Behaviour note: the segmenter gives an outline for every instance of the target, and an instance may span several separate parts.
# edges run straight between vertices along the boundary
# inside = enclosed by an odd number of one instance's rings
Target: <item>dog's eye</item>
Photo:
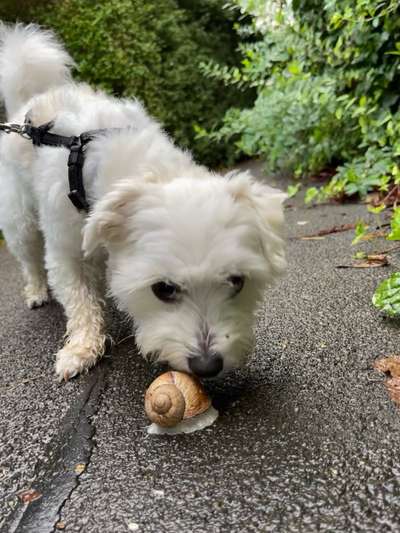
[[[179,287],[173,283],[169,282],[160,281],[152,285],[151,288],[154,295],[160,300],[168,303],[176,301],[181,291]]]
[[[232,286],[233,290],[233,295],[237,295],[242,289],[244,285],[245,280],[244,276],[240,275],[233,275],[228,278],[228,283]]]

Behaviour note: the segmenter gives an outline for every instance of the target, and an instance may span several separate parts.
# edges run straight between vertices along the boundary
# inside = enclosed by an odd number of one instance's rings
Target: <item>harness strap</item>
[[[67,147],[70,151],[68,161],[68,175],[69,189],[68,197],[78,211],[89,211],[89,205],[87,201],[83,181],[82,169],[84,162],[84,156],[83,149],[86,143],[90,141],[93,136],[88,137],[85,133],[80,136],[74,136],[68,137],[48,132],[55,125],[52,121],[37,127],[33,126],[27,116],[23,132],[32,140],[33,145],[39,147],[43,145],[57,147]]]
[[[73,205],[80,211],[83,210],[87,212],[89,211],[89,206],[86,197],[83,181],[82,169],[84,162],[84,156],[83,149],[84,145],[80,137],[75,137],[70,146],[70,152],[68,160],[68,178],[70,191],[68,196]]]
[[[123,128],[112,128],[92,130],[83,133],[78,136],[72,136],[68,137],[52,133],[50,131],[54,125],[53,120],[38,127],[32,125],[28,112],[25,118],[25,122],[22,126],[17,124],[9,123],[0,123],[0,131],[7,133],[17,133],[26,139],[31,140],[34,146],[39,147],[43,145],[57,147],[67,147],[70,151],[68,161],[68,171],[69,191],[68,196],[73,205],[80,211],[89,211],[89,205],[86,198],[82,171],[84,163],[84,148],[95,137],[108,131],[121,131]]]
[[[75,137],[68,137],[48,132],[54,125],[53,120],[47,123],[37,127],[33,126],[27,118],[24,125],[24,133],[31,139],[34,146],[40,146],[42,145],[59,147],[63,146],[69,148],[74,141]]]
[[[70,150],[68,161],[68,174],[69,190],[68,197],[78,211],[89,211],[89,205],[87,201],[83,181],[84,149],[89,142],[98,135],[110,130],[120,131],[120,128],[114,128],[93,130],[85,132],[78,136],[68,137],[48,132],[55,124],[51,121],[38,127],[32,126],[28,117],[26,117],[26,121],[24,127],[24,133],[31,139],[34,146],[39,146],[43,145],[59,147],[63,146]]]

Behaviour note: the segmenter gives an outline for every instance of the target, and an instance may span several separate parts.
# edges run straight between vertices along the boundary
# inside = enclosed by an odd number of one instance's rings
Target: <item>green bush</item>
[[[257,99],[252,107],[245,109],[235,107],[226,113],[222,126],[211,131],[199,130],[198,136],[215,140],[234,139],[237,153],[264,157],[269,169],[294,171],[298,175],[317,172],[327,166],[340,166],[333,182],[322,192],[326,195],[365,193],[377,185],[382,177],[387,180],[393,175],[394,166],[400,155],[400,90],[400,8],[397,0],[294,0],[290,2],[270,0],[236,0],[241,7],[256,13],[256,24],[241,30],[253,35],[256,42],[242,45],[242,68],[219,67],[214,61],[203,64],[203,70],[210,79],[220,79],[227,85],[251,86],[257,89]]]
[[[195,140],[194,126],[211,127],[220,120],[227,108],[239,99],[246,98],[246,94],[236,88],[223,89],[217,81],[206,79],[199,69],[199,62],[213,58],[234,65],[237,60],[238,37],[232,28],[235,14],[222,8],[223,2],[219,0],[114,0],[69,0],[28,2],[4,0],[4,4],[0,7],[0,15],[10,20],[23,13],[25,21],[34,21],[56,31],[77,63],[75,77],[119,96],[134,96],[142,100],[152,115],[158,118],[181,146],[193,148],[196,157],[204,163],[216,164],[228,157],[229,144],[221,142],[217,147],[203,140]],[[29,8],[22,10],[22,4]]]
[[[306,201],[355,195],[364,196],[371,190],[380,191],[382,204],[368,209],[376,214],[386,208],[385,199],[389,193],[398,199],[400,192],[400,3],[395,0],[298,0],[235,0],[242,11],[257,15],[253,26],[239,28],[241,34],[252,35],[256,42],[241,45],[242,59],[241,68],[222,67],[212,61],[203,64],[202,69],[210,79],[218,79],[228,86],[255,87],[258,94],[254,104],[248,108],[234,107],[228,110],[220,127],[210,130],[198,129],[198,136],[213,141],[234,141],[237,153],[264,157],[269,170],[287,170],[298,177],[310,173],[316,173],[328,166],[337,170],[330,182],[319,189],[313,187],[306,192]],[[374,305],[393,316],[400,316],[400,272],[379,285],[373,299]],[[393,210],[389,240],[400,240],[400,207]],[[357,242],[366,228],[360,221],[353,243]],[[298,188],[292,187],[290,193],[295,194]]]

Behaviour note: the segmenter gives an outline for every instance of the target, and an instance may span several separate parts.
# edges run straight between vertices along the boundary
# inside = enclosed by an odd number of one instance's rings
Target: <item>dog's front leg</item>
[[[56,365],[56,374],[60,380],[67,380],[86,369],[92,367],[100,356],[104,354],[105,341],[103,307],[103,303],[100,290],[102,286],[102,268],[93,261],[84,261],[80,258],[73,259],[65,257],[49,256],[48,263],[49,282],[57,298],[64,307],[67,317],[66,342],[57,354]]]

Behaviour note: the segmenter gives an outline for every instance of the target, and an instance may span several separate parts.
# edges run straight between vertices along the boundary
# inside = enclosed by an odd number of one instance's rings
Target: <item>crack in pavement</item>
[[[6,521],[4,531],[11,533],[29,533],[33,532],[50,533],[57,531],[56,524],[60,519],[63,508],[75,489],[79,486],[79,478],[89,465],[94,447],[95,428],[92,422],[92,418],[97,412],[100,406],[100,400],[105,388],[106,364],[104,360],[88,374],[86,386],[80,395],[72,405],[66,415],[60,422],[59,431],[48,445],[45,455],[46,459],[36,466],[34,480],[31,487],[41,494],[40,498],[30,503],[20,503]],[[84,468],[81,472],[74,470],[78,464],[83,464]]]

